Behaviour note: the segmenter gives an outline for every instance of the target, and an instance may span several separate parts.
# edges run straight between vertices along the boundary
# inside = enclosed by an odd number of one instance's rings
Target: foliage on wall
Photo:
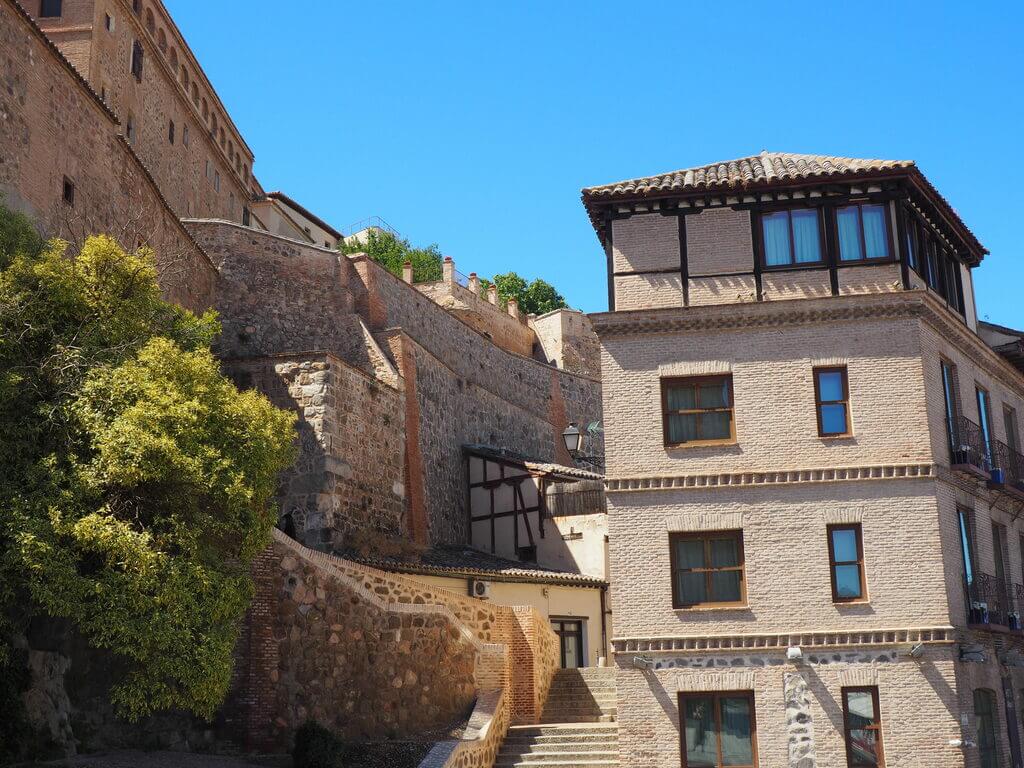
[[[95,647],[113,652],[127,671],[111,691],[116,708],[129,719],[176,706],[210,718],[227,693],[237,631],[251,593],[250,562],[267,545],[276,516],[271,503],[278,473],[293,462],[294,415],[276,409],[256,391],[239,392],[221,373],[209,345],[220,329],[214,312],[197,316],[161,299],[153,253],[145,248],[128,254],[109,236],[90,237],[76,255],[62,241],[41,242],[27,221],[0,208],[0,422],[4,427],[0,462],[0,617],[12,615],[11,604],[28,602],[30,610],[66,619]]]

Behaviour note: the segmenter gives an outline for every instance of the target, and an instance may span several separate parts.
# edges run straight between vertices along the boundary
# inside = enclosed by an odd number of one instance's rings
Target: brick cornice
[[[612,642],[616,654],[634,653],[727,652],[747,652],[784,651],[794,645],[806,649],[917,644],[951,644],[958,640],[955,628],[949,625],[934,627],[915,627],[849,630],[815,630],[804,632],[759,633],[718,635],[699,635],[614,638]]]
[[[929,479],[936,477],[936,466],[929,462],[916,463],[794,469],[766,471],[743,471],[723,473],[621,477],[609,477],[606,481],[606,491],[613,492],[664,490],[687,490],[712,488],[841,482],[875,480]]]

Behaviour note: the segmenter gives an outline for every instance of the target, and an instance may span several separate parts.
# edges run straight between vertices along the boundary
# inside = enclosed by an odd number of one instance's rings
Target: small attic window
[[[70,207],[74,207],[75,193],[75,185],[67,176],[63,176],[63,201]]]
[[[42,0],[41,4],[40,13],[40,18],[49,18],[60,17],[62,14],[62,0]]]

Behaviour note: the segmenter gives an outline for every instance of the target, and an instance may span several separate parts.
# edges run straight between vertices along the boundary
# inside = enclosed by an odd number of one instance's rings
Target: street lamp
[[[575,423],[570,423],[562,434],[564,443],[567,450],[574,460],[583,462],[591,465],[596,469],[603,471],[604,465],[604,460],[603,456],[599,456],[581,455],[584,435]]]

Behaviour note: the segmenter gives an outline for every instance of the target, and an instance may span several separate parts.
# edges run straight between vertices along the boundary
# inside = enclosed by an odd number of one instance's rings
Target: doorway
[[[577,668],[586,666],[583,648],[583,621],[578,619],[552,619],[552,628],[559,637],[560,645],[560,662],[563,669]]]

